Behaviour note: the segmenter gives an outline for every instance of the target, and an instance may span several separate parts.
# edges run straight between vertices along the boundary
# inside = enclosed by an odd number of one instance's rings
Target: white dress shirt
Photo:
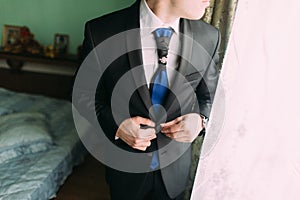
[[[178,56],[180,52],[179,23],[179,18],[174,21],[175,22],[169,23],[165,23],[160,20],[151,10],[148,6],[145,0],[142,0],[140,7],[140,29],[141,41],[142,53],[143,65],[148,88],[152,78],[158,66],[158,62],[157,47],[153,32],[158,28],[172,28],[174,31],[169,44],[169,48],[167,62],[167,74],[168,78],[169,86],[171,85],[172,79],[175,75],[173,70],[176,69],[178,65]],[[119,139],[119,137],[115,136],[115,140]]]
[[[178,56],[180,52],[179,23],[179,18],[174,21],[175,22],[169,23],[165,23],[160,20],[151,10],[148,6],[145,0],[142,0],[140,7],[140,28],[142,52],[142,56],[143,60],[145,75],[148,87],[152,77],[154,74],[158,66],[158,60],[156,42],[153,33],[157,28],[173,28],[174,32],[171,38],[169,46],[169,51],[167,61],[167,73],[169,84],[171,83],[174,76],[174,69],[176,69],[178,65]]]

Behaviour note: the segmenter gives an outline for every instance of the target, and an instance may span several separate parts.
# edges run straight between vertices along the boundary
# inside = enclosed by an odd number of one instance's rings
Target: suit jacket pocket
[[[186,75],[185,76],[185,77],[188,82],[196,81],[200,81],[202,77],[201,78],[201,74],[198,72],[193,72],[193,73]]]
[[[193,87],[194,91],[200,82],[202,78],[201,74],[199,72],[195,72],[190,74],[189,74],[185,76],[186,79],[188,84],[189,84]]]

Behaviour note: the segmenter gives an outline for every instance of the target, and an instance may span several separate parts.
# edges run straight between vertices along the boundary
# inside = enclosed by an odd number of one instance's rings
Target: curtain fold
[[[206,22],[218,28],[221,34],[221,42],[219,52],[220,60],[218,68],[221,69],[222,64],[228,41],[231,30],[237,4],[238,0],[211,0],[210,3],[210,7],[208,8],[207,9],[206,13],[202,19]]]

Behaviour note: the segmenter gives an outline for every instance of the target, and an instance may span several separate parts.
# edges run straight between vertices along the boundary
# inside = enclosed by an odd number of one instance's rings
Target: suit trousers
[[[109,184],[110,190],[111,200],[172,200],[168,195],[162,178],[160,170],[155,171],[146,173],[130,173],[122,172],[111,169],[108,170],[113,171],[114,181],[108,181],[108,186]],[[182,193],[173,200],[182,200],[185,193]]]

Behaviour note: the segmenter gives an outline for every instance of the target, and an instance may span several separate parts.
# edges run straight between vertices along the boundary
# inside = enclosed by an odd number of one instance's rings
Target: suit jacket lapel
[[[189,64],[190,65],[189,61],[191,61],[192,54],[193,48],[193,34],[190,23],[186,20],[185,19],[181,19],[180,24],[180,30],[181,36],[180,34],[181,46],[182,46],[181,51],[181,57],[179,58],[179,62],[177,70],[182,76],[186,75]],[[173,113],[174,109],[178,109],[178,107],[175,100],[175,96],[173,95],[168,94],[166,98],[165,107],[168,113]],[[170,89],[171,91],[175,91],[176,90],[172,87],[176,87],[176,79],[179,80],[175,77],[172,84]]]
[[[192,28],[190,24],[187,20],[183,19],[181,19],[180,27],[182,46],[181,55],[182,55],[179,61],[178,71],[183,75],[187,74],[186,73],[186,69],[188,69],[188,67],[186,66],[190,65],[191,57],[192,59],[193,41],[193,35]]]
[[[139,15],[140,15],[139,11],[140,1],[136,1],[131,7],[131,15],[128,16],[126,27],[126,43],[128,51],[128,55],[129,63],[131,68],[133,78],[135,82],[138,93],[148,111],[152,105],[150,93],[147,84],[145,76],[144,68],[140,66],[144,65],[143,64],[142,57],[140,34],[139,30],[140,26]],[[190,64],[189,62],[192,58],[193,44],[193,37],[192,28],[189,22],[185,19],[181,19],[180,24],[180,28],[181,36],[180,36],[182,48],[181,57],[179,61],[178,69],[177,69],[180,74],[185,75]],[[165,104],[165,108],[168,113],[173,113],[174,109],[179,108],[174,104],[175,96],[167,94]],[[176,78],[175,76],[174,81],[171,87],[175,85]],[[134,29],[136,31],[127,31]],[[143,86],[140,84],[143,83]]]
[[[140,31],[139,32],[140,24],[139,17],[140,13],[139,11],[140,1],[136,1],[131,7],[131,13],[127,20],[126,33],[126,43],[128,51],[128,55],[129,63],[131,68],[133,78],[135,82],[139,95],[147,109],[148,111],[151,106],[151,99],[150,94],[148,89],[143,66],[141,46]]]

